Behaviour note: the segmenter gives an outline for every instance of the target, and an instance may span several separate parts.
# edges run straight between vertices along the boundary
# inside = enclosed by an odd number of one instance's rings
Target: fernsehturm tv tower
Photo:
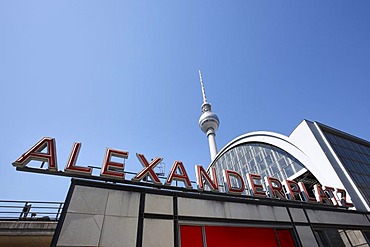
[[[212,112],[211,107],[211,105],[207,100],[203,83],[201,71],[199,69],[199,74],[200,80],[203,99],[203,103],[201,107],[202,111],[202,114],[199,119],[199,125],[201,129],[206,135],[208,139],[210,152],[211,160],[213,160],[217,153],[217,149],[215,137],[216,131],[218,129],[219,125],[219,119],[216,114]]]

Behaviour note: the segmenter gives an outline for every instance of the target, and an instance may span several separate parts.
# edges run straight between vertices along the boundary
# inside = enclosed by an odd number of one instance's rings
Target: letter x
[[[148,176],[152,179],[153,183],[157,184],[162,185],[162,184],[157,175],[153,170],[163,159],[164,158],[158,158],[158,157],[154,159],[149,163],[146,159],[143,154],[139,154],[137,153],[136,155],[140,162],[144,168],[141,172],[137,173],[137,174],[132,180],[137,182],[141,181],[144,177]]]

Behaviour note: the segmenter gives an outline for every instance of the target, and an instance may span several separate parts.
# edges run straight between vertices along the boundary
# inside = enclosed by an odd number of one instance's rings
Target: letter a
[[[57,165],[56,148],[55,139],[53,138],[48,137],[44,137],[24,154],[16,160],[13,164],[12,162],[13,166],[24,168],[30,161],[34,160],[36,161],[47,162],[48,164],[48,170],[53,171],[57,171]],[[41,152],[45,149],[46,147],[46,152]]]

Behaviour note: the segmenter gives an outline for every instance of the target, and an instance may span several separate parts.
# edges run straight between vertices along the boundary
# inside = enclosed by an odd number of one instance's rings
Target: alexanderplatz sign
[[[63,171],[58,169],[57,162],[56,143],[54,138],[44,137],[15,161],[12,163],[18,170],[64,176],[76,177],[117,182],[139,184],[143,180],[147,181],[147,177],[150,177],[150,182],[157,186],[166,186],[173,187],[172,182],[182,182],[186,189],[192,190],[193,188],[182,161],[174,161],[172,168],[163,185],[154,169],[163,159],[158,157],[148,161],[143,154],[136,154],[139,161],[144,168],[128,181],[125,177],[124,164],[111,159],[114,158],[128,159],[129,152],[115,149],[107,148],[101,169],[100,176],[92,175],[93,168],[89,167],[77,166],[76,164],[79,153],[81,147],[81,143],[74,143],[67,163]],[[315,197],[310,196],[303,182],[297,182],[290,180],[281,181],[273,177],[262,177],[258,174],[246,173],[246,182],[238,172],[230,170],[223,170],[223,177],[226,193],[237,195],[242,195],[247,189],[253,197],[266,197],[283,200],[300,201],[311,203],[319,203],[336,206],[351,207],[354,205],[346,200],[346,191],[341,188],[337,188],[315,184],[313,190]],[[206,186],[212,191],[219,192],[219,182],[217,179],[215,167],[211,167],[209,175],[201,165],[196,165],[195,167],[197,190],[204,191]],[[32,161],[47,162],[48,168],[46,169],[27,167],[27,164]],[[233,179],[239,181],[236,183],[232,183]],[[265,183],[267,191],[264,188],[263,183]]]

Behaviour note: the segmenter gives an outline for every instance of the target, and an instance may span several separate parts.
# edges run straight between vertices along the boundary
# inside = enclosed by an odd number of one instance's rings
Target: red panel
[[[294,243],[290,230],[286,229],[282,230],[277,230],[277,232],[281,247],[293,247],[295,246]]]
[[[200,226],[190,226],[182,225],[181,224],[180,229],[181,247],[203,247],[202,231],[202,227]]]
[[[214,226],[205,226],[206,233],[206,237],[207,247],[239,246],[248,247],[262,246],[265,247],[278,247],[275,233],[273,228],[256,228],[236,227]]]

